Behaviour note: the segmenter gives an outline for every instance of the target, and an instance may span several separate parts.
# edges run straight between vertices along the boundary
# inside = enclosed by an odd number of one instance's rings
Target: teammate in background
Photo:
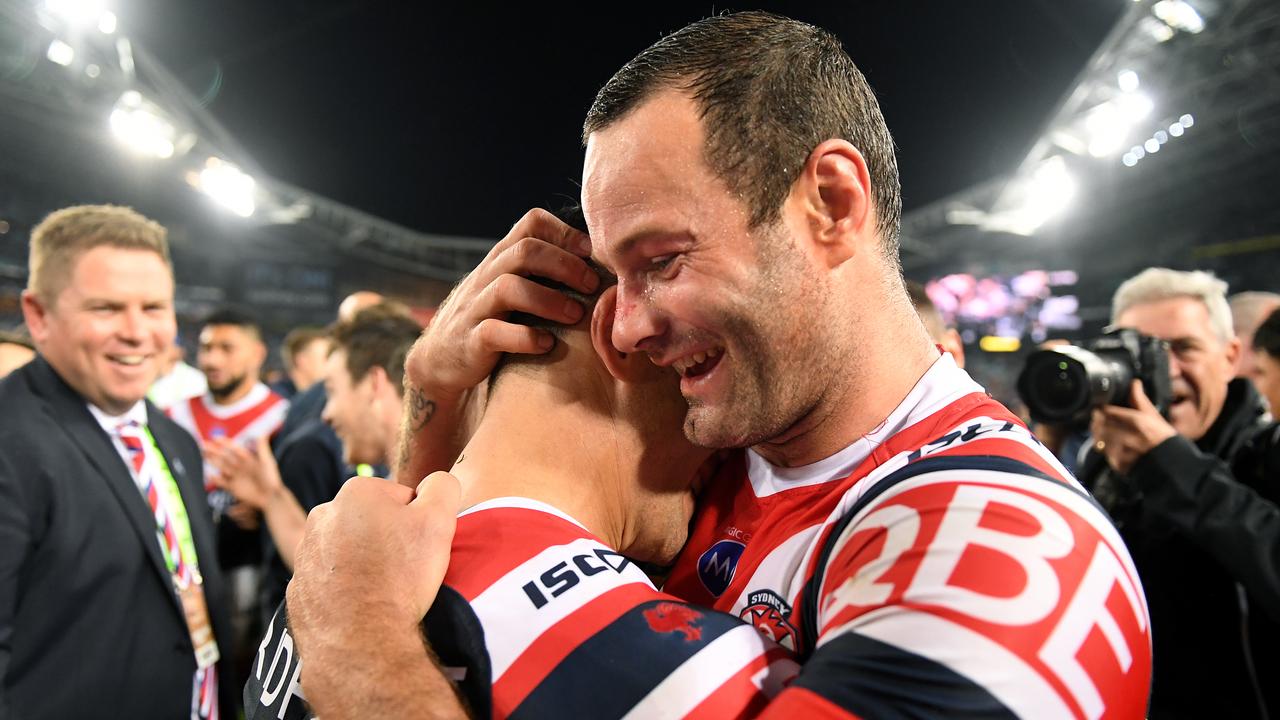
[[[4,377],[14,370],[24,365],[36,356],[33,343],[27,334],[13,331],[0,331],[0,378]]]
[[[206,317],[199,335],[197,364],[208,382],[208,393],[171,406],[168,415],[198,439],[205,452],[217,441],[226,441],[249,449],[268,442],[280,427],[290,404],[260,381],[259,376],[267,351],[255,318],[235,309],[222,309]],[[213,477],[217,470],[210,464],[205,467],[205,487],[217,529],[219,559],[227,575],[231,589],[235,668],[242,679],[248,667],[248,656],[261,628],[257,605],[262,548],[259,511],[248,505],[235,503],[232,495],[217,486]]]
[[[964,369],[965,355],[963,343],[959,333],[956,329],[945,322],[940,312],[929,297],[924,286],[916,281],[906,280],[905,285],[912,304],[924,325],[930,337],[943,351],[951,354],[957,366]]]
[[[424,625],[434,652],[460,682],[468,708],[475,717],[549,717],[680,717],[696,709],[707,716],[732,717],[756,713],[794,674],[797,666],[790,654],[732,616],[697,610],[657,591],[631,559],[667,565],[680,549],[693,505],[690,485],[710,453],[685,440],[679,426],[685,410],[674,371],[654,366],[643,354],[622,355],[610,344],[615,293],[608,278],[602,298],[577,296],[589,310],[577,326],[556,329],[558,349],[546,357],[511,356],[493,372],[484,418],[454,467],[466,511],[458,520],[450,568]],[[307,713],[290,679],[303,674],[282,612],[268,631],[245,693],[249,717],[303,717]],[[339,341],[329,377],[342,377],[346,348],[360,346]],[[426,717],[430,708],[397,707],[393,716]],[[331,624],[338,633],[348,618],[311,619]],[[321,717],[360,710],[320,707]],[[346,392],[338,381],[330,404]],[[416,332],[407,336],[402,355],[416,337]],[[358,453],[362,444],[348,441],[345,445]],[[382,482],[357,477],[352,484]]]
[[[1272,312],[1280,308],[1280,294],[1272,292],[1258,291],[1247,291],[1234,294],[1227,299],[1232,315],[1233,332],[1240,339],[1241,351],[1235,363],[1235,376],[1253,380],[1257,370],[1252,340],[1255,330]]]
[[[325,362],[329,349],[329,342],[326,330],[319,327],[300,327],[292,330],[285,336],[280,349],[287,376],[274,390],[283,397],[290,398],[305,391],[323,379]]]

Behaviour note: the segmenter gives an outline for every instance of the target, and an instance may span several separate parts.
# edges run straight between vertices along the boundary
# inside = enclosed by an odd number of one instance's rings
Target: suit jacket
[[[117,449],[78,395],[43,358],[38,358],[0,382],[0,680],[0,718],[153,718],[169,720],[189,717],[195,660],[181,605],[161,555],[151,512]],[[238,694],[229,684],[230,635],[225,586],[216,555],[213,526],[205,498],[201,456],[194,439],[147,402],[148,425],[179,486],[189,517],[213,628],[223,659],[218,666],[222,718],[235,718]]]

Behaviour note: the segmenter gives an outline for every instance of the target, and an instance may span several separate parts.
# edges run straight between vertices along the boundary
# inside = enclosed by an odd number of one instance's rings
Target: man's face
[[[265,354],[263,343],[250,329],[235,325],[208,325],[200,332],[197,362],[200,370],[205,374],[210,392],[215,399],[223,399],[252,384],[257,382]]]
[[[363,464],[383,464],[386,460],[386,445],[379,440],[379,430],[370,413],[370,409],[373,405],[373,384],[368,374],[359,382],[353,382],[346,365],[347,353],[341,349],[336,349],[327,357],[324,384],[327,395],[327,401],[322,414],[324,421],[332,427],[343,444],[345,462],[350,465]]]
[[[1254,353],[1255,364],[1253,376],[1250,378],[1267,401],[1271,415],[1275,418],[1280,418],[1280,359],[1263,350]]]
[[[1179,297],[1135,305],[1123,312],[1117,319],[1117,326],[1133,328],[1144,334],[1162,339],[1170,343],[1170,371],[1173,395],[1169,416],[1170,423],[1178,433],[1191,440],[1198,440],[1206,433],[1220,413],[1227,394],[1227,386],[1233,376],[1239,341],[1223,342],[1212,330],[1208,311],[1203,303],[1192,297]]]
[[[749,230],[749,209],[710,170],[703,159],[703,134],[695,103],[680,93],[668,92],[655,96],[611,127],[593,134],[588,142],[582,197],[596,255],[619,276],[618,305],[612,341],[621,352],[646,352],[658,365],[675,367],[681,374],[680,389],[688,405],[683,427],[690,440],[707,447],[744,447],[777,437],[816,407],[828,380],[820,368],[830,367],[831,344],[823,340],[827,295],[783,224]]]
[[[68,283],[48,307],[32,294],[24,295],[24,315],[38,348],[62,378],[90,403],[111,414],[122,414],[143,397],[160,372],[164,357],[176,337],[176,321],[173,308],[174,285],[170,269],[159,255],[151,251],[99,246],[84,253],[73,265]]]

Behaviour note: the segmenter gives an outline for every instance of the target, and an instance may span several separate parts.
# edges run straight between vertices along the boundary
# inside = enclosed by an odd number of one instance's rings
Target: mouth
[[[106,355],[108,361],[115,365],[130,368],[136,368],[142,366],[150,356],[139,354],[135,354],[121,355]]]
[[[718,365],[723,355],[723,348],[714,347],[679,358],[672,363],[672,367],[679,373],[683,380],[696,380],[712,372]]]

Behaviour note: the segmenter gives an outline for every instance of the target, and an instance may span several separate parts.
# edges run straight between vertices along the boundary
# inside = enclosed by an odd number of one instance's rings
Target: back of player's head
[[[598,301],[604,292],[617,284],[617,276],[590,258],[584,258],[584,262],[597,275],[599,282],[595,291],[587,294],[554,281],[536,276],[528,278],[533,282],[554,289],[583,306],[584,311],[582,320],[576,326],[570,326],[525,313],[512,313],[508,318],[508,322],[548,332],[560,342],[571,328],[589,323]],[[489,378],[491,394],[500,377],[510,368],[545,364],[544,356],[533,356],[507,353],[500,358]],[[562,209],[554,213],[560,220],[586,234],[586,224],[580,206],[574,205]]]
[[[314,326],[300,326],[288,332],[281,343],[281,355],[286,368],[293,368],[295,359],[314,342],[328,339],[328,333],[325,328]]]
[[[353,383],[358,383],[375,367],[382,368],[389,380],[399,393],[402,389],[406,356],[423,329],[421,325],[403,311],[399,304],[381,303],[360,310],[351,320],[337,322],[330,331],[332,342],[331,352],[345,352],[345,367]]]

